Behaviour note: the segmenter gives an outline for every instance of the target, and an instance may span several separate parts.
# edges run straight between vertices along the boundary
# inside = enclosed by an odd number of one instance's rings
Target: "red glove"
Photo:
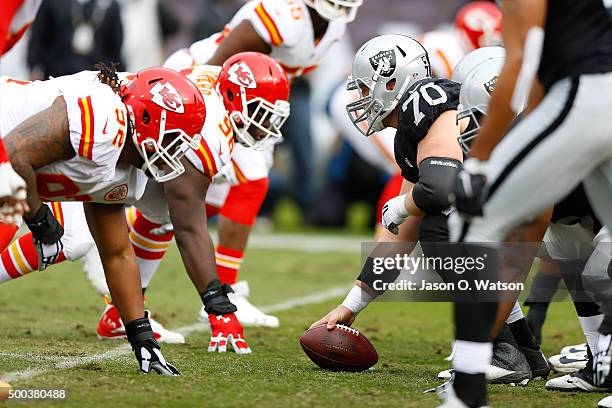
[[[208,352],[213,352],[217,351],[221,353],[227,351],[227,342],[229,342],[234,351],[238,354],[248,354],[252,352],[243,336],[243,328],[237,319],[234,313],[222,315],[209,314],[208,316],[211,328],[211,338]]]

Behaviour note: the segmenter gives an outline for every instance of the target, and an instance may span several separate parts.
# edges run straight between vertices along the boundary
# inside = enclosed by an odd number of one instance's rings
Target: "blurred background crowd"
[[[358,155],[329,115],[329,102],[334,89],[343,84],[349,72],[355,49],[376,34],[399,33],[416,37],[430,30],[452,30],[455,13],[469,0],[366,0],[342,41],[337,43],[317,70],[292,83],[291,96],[291,116],[282,131],[286,141],[277,148],[274,168],[270,176],[270,189],[257,224],[259,228],[291,229],[306,226],[348,227],[353,230],[366,230],[374,224],[374,208],[386,181],[396,170],[374,165]],[[27,37],[1,59],[0,75],[7,75],[20,79],[38,79],[69,74],[93,68],[97,62],[118,62],[120,70],[134,71],[150,66],[161,65],[172,52],[219,31],[246,0],[45,0]]]

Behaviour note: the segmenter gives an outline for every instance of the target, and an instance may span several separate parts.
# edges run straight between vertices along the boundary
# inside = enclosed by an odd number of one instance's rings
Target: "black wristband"
[[[32,233],[32,236],[37,240],[42,242],[43,244],[50,245],[54,244],[60,240],[64,233],[64,230],[57,220],[54,216],[51,210],[47,205],[43,204],[37,211],[35,215],[29,219],[25,221]]]
[[[218,279],[214,279],[209,284],[205,292],[200,295],[207,313],[218,315],[233,313],[237,310],[236,306],[232,304],[227,295],[229,293],[233,293],[233,290],[229,284],[222,284]]]
[[[133,348],[138,344],[145,342],[152,342],[159,347],[154,337],[150,322],[148,317],[144,317],[142,318],[136,319],[130,322],[125,325],[126,334],[129,341]]]
[[[386,284],[395,282],[401,271],[394,267],[390,269],[384,268],[383,272],[375,273],[374,260],[372,257],[368,257],[365,262],[357,278],[360,281],[364,283],[378,295],[381,295],[384,291],[375,289],[375,281],[379,281]]]

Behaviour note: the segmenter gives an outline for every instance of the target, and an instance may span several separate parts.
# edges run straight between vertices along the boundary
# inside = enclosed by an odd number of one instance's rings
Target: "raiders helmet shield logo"
[[[160,81],[155,84],[149,91],[152,96],[152,102],[165,109],[180,114],[184,113],[184,106],[180,96],[176,89],[169,83],[165,83]]]
[[[257,85],[255,79],[254,75],[249,67],[246,63],[242,62],[238,62],[230,67],[228,71],[230,81],[242,87],[249,88],[256,88]]]
[[[379,69],[379,64],[384,64],[381,69],[380,75],[384,77],[391,77],[395,71],[396,65],[396,58],[395,49],[390,49],[392,50],[381,51],[374,56],[369,59],[370,63],[372,67],[375,71]]]
[[[498,76],[495,76],[490,80],[485,83],[483,85],[486,91],[490,96],[492,93],[495,89],[498,78]]]

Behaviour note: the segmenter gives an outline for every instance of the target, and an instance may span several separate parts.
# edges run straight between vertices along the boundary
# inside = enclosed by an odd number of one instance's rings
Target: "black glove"
[[[47,205],[43,204],[32,217],[26,220],[25,221],[30,230],[35,241],[39,241],[46,245],[52,245],[58,242],[64,234],[64,230],[57,220],[54,216],[51,210]]]
[[[218,315],[222,315],[236,312],[237,310],[236,306],[232,304],[227,295],[229,293],[234,293],[230,284],[223,284],[217,279],[213,279],[209,284],[205,292],[200,295],[207,313]]]
[[[161,353],[160,347],[154,337],[149,320],[149,312],[146,310],[144,318],[134,320],[125,325],[126,333],[139,364],[140,370],[145,373],[150,373],[151,369],[161,375],[176,376],[181,374],[172,364],[167,362]]]
[[[453,194],[450,198],[456,208],[462,215],[473,216],[483,216],[483,204],[487,194],[486,177],[483,170],[484,164],[476,159],[470,158],[465,161],[462,168],[457,175],[455,181]]]

